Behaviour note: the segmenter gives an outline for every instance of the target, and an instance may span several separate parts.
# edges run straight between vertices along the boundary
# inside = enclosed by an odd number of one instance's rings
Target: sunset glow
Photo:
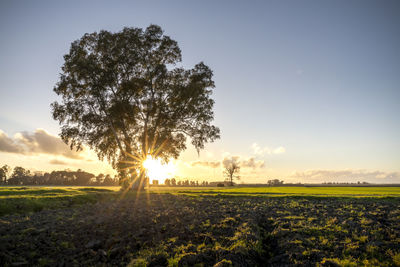
[[[150,156],[148,156],[146,160],[143,163],[143,167],[147,170],[147,174],[150,179],[151,184],[153,180],[158,180],[160,184],[161,183],[164,183],[164,180],[173,176],[175,172],[175,168],[173,164],[170,162],[166,164],[163,164],[160,159],[154,159]]]

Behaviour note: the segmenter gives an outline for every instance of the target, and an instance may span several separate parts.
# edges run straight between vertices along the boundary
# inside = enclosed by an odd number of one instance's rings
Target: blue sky
[[[194,171],[190,161],[221,161],[225,157],[240,156],[243,162],[250,159],[265,163],[263,168],[243,169],[244,176],[257,183],[268,177],[278,177],[296,180],[296,172],[310,181],[325,177],[310,177],[306,174],[329,170],[333,176],[346,169],[350,176],[334,176],[339,180],[354,179],[354,173],[386,173],[384,180],[372,176],[371,181],[400,181],[400,2],[394,1],[125,1],[1,1],[0,6],[0,128],[9,139],[19,132],[34,133],[38,128],[45,129],[49,134],[58,135],[59,125],[51,118],[50,103],[57,99],[52,90],[71,42],[79,38],[85,33],[102,30],[118,31],[125,27],[146,27],[151,23],[160,25],[169,36],[178,41],[183,57],[182,65],[188,68],[201,61],[210,66],[215,76],[215,124],[221,128],[221,140],[207,146],[199,158],[192,148],[181,156],[181,176],[197,173],[212,173],[205,168]],[[49,161],[37,153],[20,155],[0,151],[0,164],[39,166],[44,169],[82,166],[77,162],[71,161],[63,167],[35,161]],[[272,152],[279,147],[285,148],[279,153]],[[217,179],[222,171],[217,169]]]

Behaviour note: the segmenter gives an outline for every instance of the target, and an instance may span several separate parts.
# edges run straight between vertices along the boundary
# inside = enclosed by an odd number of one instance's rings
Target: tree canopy
[[[233,186],[234,185],[233,180],[235,179],[239,180],[240,178],[240,176],[238,175],[240,171],[240,167],[238,162],[236,160],[232,159],[232,160],[225,162],[224,163],[224,175],[228,181],[231,186]]]
[[[100,159],[108,159],[111,164],[121,172],[130,167],[132,175],[137,174],[142,160],[149,155],[167,161],[171,158],[177,158],[186,147],[187,137],[197,150],[203,149],[205,144],[219,138],[219,129],[211,124],[214,117],[213,110],[214,101],[211,96],[214,87],[213,74],[210,68],[201,62],[190,69],[175,66],[181,61],[181,51],[176,41],[165,35],[158,25],[151,25],[144,30],[139,28],[124,28],[121,32],[112,33],[104,30],[86,35],[72,43],[69,53],[65,55],[59,81],[54,88],[55,93],[61,97],[61,101],[52,103],[53,118],[59,121],[61,128],[61,137],[71,148],[80,150],[85,144],[95,151]]]
[[[11,168],[7,165],[3,165],[0,169],[0,184],[2,183],[6,183],[8,174],[9,173]]]

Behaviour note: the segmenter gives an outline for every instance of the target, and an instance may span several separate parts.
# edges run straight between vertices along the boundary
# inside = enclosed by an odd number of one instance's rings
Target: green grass
[[[181,194],[201,195],[240,196],[267,196],[271,197],[276,196],[305,196],[328,197],[400,197],[400,187],[306,187],[302,186],[296,187],[241,187],[225,188],[160,188],[159,192],[169,192]],[[154,187],[153,191],[157,191]]]
[[[91,203],[106,199],[115,198],[118,194],[119,187],[92,188],[86,187],[0,187],[0,216],[15,213],[21,213],[36,212],[45,209],[50,209],[65,208],[80,204]]]
[[[34,212],[46,209],[52,209],[65,208],[80,204],[93,203],[101,200],[114,199],[121,196],[119,191],[121,187],[65,187],[61,186],[53,187],[14,187],[4,186],[0,188],[0,216],[15,213],[23,213]],[[216,187],[152,187],[145,192],[155,194],[162,194],[166,193],[171,194],[197,196],[207,196],[230,197],[238,196],[245,197],[347,197],[371,197],[375,198],[392,197],[400,197],[400,187],[295,187],[252,187],[238,186],[233,188],[228,187],[224,188]],[[129,193],[123,197],[134,195],[136,193]]]

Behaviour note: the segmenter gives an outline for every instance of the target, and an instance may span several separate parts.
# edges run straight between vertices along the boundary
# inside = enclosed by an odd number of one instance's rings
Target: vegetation
[[[0,187],[0,217],[7,214],[20,213],[25,214],[31,212],[36,212],[45,209],[56,209],[72,207],[72,206],[97,202],[101,200],[117,198],[116,191],[117,187],[96,188],[78,187],[55,187],[51,188],[43,187]]]
[[[52,171],[51,173],[43,172],[38,172],[32,173],[22,167],[16,166],[13,171],[10,177],[4,176],[4,179],[0,179],[0,184],[9,185],[59,185],[82,186],[100,186],[114,186],[119,185],[119,181],[118,177],[114,177],[114,178],[109,175],[99,174],[96,177],[94,174],[83,171],[79,169],[76,171],[65,170],[61,171]],[[6,164],[2,169],[6,167],[9,168]]]
[[[284,182],[285,181],[281,181],[278,179],[271,179],[273,180],[268,180],[267,184],[270,186],[278,186],[283,184]]]
[[[230,160],[232,161],[224,162],[224,175],[232,187],[234,184],[233,180],[235,179],[239,180],[240,178],[241,177],[237,174],[240,172],[240,168],[239,163],[234,160]]]
[[[81,149],[84,144],[96,151],[100,159],[107,158],[123,177],[128,179],[122,184],[126,186],[130,183],[141,184],[145,174],[142,164],[147,157],[160,158],[167,162],[170,158],[177,158],[186,147],[186,138],[190,138],[193,145],[198,151],[203,148],[205,143],[219,138],[219,129],[212,125],[214,101],[210,98],[214,85],[212,70],[202,62],[189,69],[173,66],[181,61],[181,51],[176,41],[165,35],[159,26],[151,25],[144,30],[137,28],[124,28],[121,32],[114,33],[103,31],[87,34],[71,44],[70,52],[64,56],[65,60],[60,78],[54,90],[62,98],[62,102],[53,102],[52,107],[53,118],[61,123],[61,138],[73,148]]]
[[[400,189],[395,187],[381,188],[298,188],[286,187],[213,189],[208,191],[156,187],[145,193],[121,193],[105,191],[104,196],[111,196],[98,203],[91,203],[21,215],[4,216],[0,218],[0,265],[51,265],[60,264],[69,265],[170,266],[271,266],[292,265],[335,266],[398,266],[400,251],[400,231],[398,224],[400,217]],[[32,196],[51,198],[50,194],[68,194],[72,191],[78,192],[94,190],[87,188],[70,188],[44,189],[39,193],[40,188],[6,188],[2,192],[2,198],[17,199]],[[266,190],[290,191],[286,197],[274,197],[274,194],[264,195],[257,193]],[[316,190],[348,197],[314,197]],[[370,194],[370,198],[360,197],[360,192]],[[239,197],[232,192],[242,192]]]
[[[9,173],[11,168],[7,165],[3,165],[0,169],[0,184],[5,184],[7,180],[8,174]]]
[[[181,194],[185,194],[202,196],[206,195],[217,196],[236,196],[249,197],[253,196],[262,197],[307,197],[352,197],[350,198],[359,197],[372,197],[376,198],[389,197],[400,197],[400,187],[322,187],[318,186],[314,187],[310,186],[305,187],[303,186],[279,187],[251,187],[242,186],[238,187],[221,189],[219,188],[200,188],[197,190],[183,190],[177,189],[175,190]]]

